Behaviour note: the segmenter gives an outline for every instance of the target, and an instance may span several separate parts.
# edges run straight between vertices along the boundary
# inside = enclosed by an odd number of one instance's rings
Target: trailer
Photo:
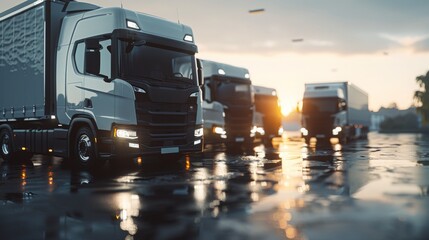
[[[301,133],[306,143],[309,143],[311,138],[315,138],[319,141],[327,141],[331,138],[338,138],[343,144],[353,139],[366,138],[369,130],[370,120],[370,113],[368,109],[368,94],[353,84],[348,82],[332,82],[330,83],[313,83],[305,84],[305,90],[303,99],[302,116],[302,124]]]
[[[195,57],[197,51],[191,27],[122,8],[105,8],[83,2],[54,0],[30,0],[0,14],[0,155],[5,160],[28,158],[33,154],[48,154],[66,158],[81,166],[95,166],[104,159],[156,155],[162,159],[179,157],[183,154],[202,151],[203,135],[201,85],[201,71]]]

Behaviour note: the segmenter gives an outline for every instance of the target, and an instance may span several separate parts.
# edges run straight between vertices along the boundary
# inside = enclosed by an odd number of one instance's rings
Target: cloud
[[[265,8],[265,12],[257,15],[246,14],[245,9],[250,8],[250,4],[243,1],[233,1],[229,4],[210,5],[206,0],[204,5],[207,9],[200,14],[195,15],[199,22],[195,24],[195,18],[188,18],[187,23],[193,27],[198,40],[213,51],[226,52],[233,51],[237,52],[268,53],[301,52],[329,52],[341,54],[352,54],[375,53],[392,49],[407,47],[404,41],[387,37],[382,33],[388,33],[392,36],[403,36],[401,40],[412,39],[416,36],[428,34],[429,16],[425,13],[425,9],[429,9],[429,1],[415,1],[411,4],[396,0],[382,0],[378,1],[362,0],[357,1],[345,0],[318,1],[312,0],[289,1],[274,0],[260,5]],[[297,38],[303,39],[303,42],[292,42]],[[237,2],[241,2],[240,8],[233,4]]]
[[[130,0],[123,3],[125,8],[147,13],[183,23],[193,28],[196,40],[202,50],[225,53],[233,52],[240,53],[275,54],[293,52],[301,53],[316,52],[326,52],[340,54],[367,54],[380,52],[398,48],[407,48],[414,44],[417,51],[426,51],[427,45],[425,40],[416,37],[429,35],[429,15],[427,11],[429,7],[429,0],[413,0],[412,2],[400,0],[331,0],[327,1],[313,0],[288,1],[282,0],[258,1],[234,0],[183,0],[179,1],[163,0]],[[103,6],[120,6],[122,1],[116,0],[107,2],[100,0],[85,0]],[[249,9],[265,8],[264,12],[260,14],[249,14]],[[304,39],[294,43],[293,39]]]
[[[429,38],[426,38],[417,42],[413,45],[415,51],[418,52],[429,52]]]

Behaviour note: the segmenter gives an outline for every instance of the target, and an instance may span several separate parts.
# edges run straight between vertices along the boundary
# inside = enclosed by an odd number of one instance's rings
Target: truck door
[[[100,130],[110,130],[112,121],[114,121],[115,116],[114,109],[115,100],[114,83],[104,81],[104,79],[111,79],[111,55],[110,51],[111,47],[111,39],[107,39],[103,38],[99,39],[95,38],[96,39],[87,39],[85,42],[85,66],[86,72],[83,86],[84,92],[84,101],[83,106],[86,111],[92,114],[96,121]]]
[[[78,73],[72,72],[68,72],[67,97],[67,111],[70,118],[75,114],[89,115],[96,121],[97,125],[100,130],[110,130],[112,119],[114,119],[114,84],[106,82],[103,80],[111,77],[111,56],[110,52],[111,40],[104,38],[91,38],[80,40],[75,43],[72,59],[74,59],[75,67]]]
[[[72,61],[67,61],[67,68],[68,70],[66,74],[66,83],[65,96],[63,96],[65,99],[66,112],[69,118],[83,110],[83,100],[84,98],[82,89],[83,85],[85,68],[84,70],[85,58],[85,46],[84,42],[80,42],[75,45],[71,47],[73,51],[70,51],[70,58],[66,59],[72,59]],[[61,102],[63,100],[61,98],[57,101]]]

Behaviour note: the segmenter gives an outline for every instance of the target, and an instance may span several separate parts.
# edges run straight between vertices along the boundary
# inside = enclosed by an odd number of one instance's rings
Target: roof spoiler
[[[62,11],[63,12],[71,13],[76,12],[88,11],[95,10],[101,7],[99,7],[99,6],[87,3],[79,2],[77,2],[73,0],[59,0],[65,3],[63,8]]]

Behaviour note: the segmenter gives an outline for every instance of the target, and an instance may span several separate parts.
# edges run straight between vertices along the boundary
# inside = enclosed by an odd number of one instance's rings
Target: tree
[[[429,123],[429,70],[425,75],[421,75],[416,77],[416,81],[419,86],[419,88],[416,92],[415,90],[414,99],[416,103],[416,108],[417,112],[421,114],[424,123]]]
[[[414,131],[418,129],[418,124],[417,115],[414,113],[409,113],[411,112],[393,117],[387,117],[380,125],[380,129],[383,131]]]

